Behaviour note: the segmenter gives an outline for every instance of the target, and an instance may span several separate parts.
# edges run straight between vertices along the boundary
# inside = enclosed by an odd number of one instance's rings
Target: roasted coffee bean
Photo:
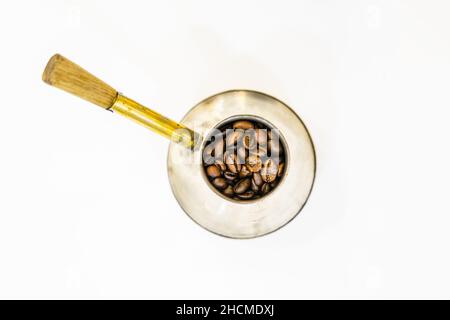
[[[270,190],[271,187],[270,186],[268,183],[264,183],[261,188],[262,195],[263,194],[267,194]]]
[[[246,165],[242,165],[241,171],[239,173],[239,177],[242,178],[250,176],[252,173],[253,172],[249,171]]]
[[[251,181],[251,186],[252,192],[253,190],[256,194],[259,190],[259,187],[255,182],[253,178]]]
[[[265,182],[272,182],[276,179],[277,175],[278,167],[275,161],[271,159],[267,159],[263,166],[261,170],[261,174],[262,178]]]
[[[229,172],[231,171],[227,171],[224,173],[224,177],[228,180],[231,181],[235,180],[238,175],[236,174],[238,173]]]
[[[252,155],[248,157],[246,161],[246,165],[251,172],[257,172],[261,169],[262,163],[262,161],[259,156]]]
[[[244,146],[247,150],[251,150],[255,149],[257,145],[255,133],[253,130],[247,130],[244,136],[243,137],[243,141],[242,141]]]
[[[233,124],[233,128],[236,129],[241,129],[245,130],[249,129],[253,129],[254,127],[253,123],[249,121],[243,120],[239,121],[238,121]]]
[[[216,178],[221,176],[221,170],[215,165],[211,165],[207,167],[206,170],[208,177],[212,178]]]
[[[223,194],[230,197],[234,195],[233,187],[229,185],[230,186],[228,186],[223,190]]]
[[[228,185],[228,184],[224,178],[215,178],[212,182],[215,187],[219,189],[225,189]]]
[[[236,195],[239,196],[237,197],[244,200],[248,200],[253,198],[254,194],[255,193],[251,190],[245,192],[241,194]]]
[[[233,164],[227,164],[227,166],[228,170],[229,170],[234,173],[236,174],[238,171],[235,165]]]
[[[235,173],[238,173],[240,171],[241,167],[241,165],[239,163],[235,162],[234,163],[228,164],[227,163],[227,167],[231,172]]]
[[[275,189],[285,173],[285,158],[283,145],[279,140],[279,133],[271,130],[264,124],[258,121],[240,120],[228,123],[218,129],[221,133],[214,136],[210,142],[206,143],[202,154],[205,173],[213,186],[225,196],[239,201],[259,199]]]
[[[222,172],[227,170],[227,168],[224,162],[222,161],[224,160],[217,160],[216,159],[215,164]]]
[[[227,151],[226,153],[225,151],[224,159],[228,170],[234,173],[238,173],[240,171],[241,167],[241,166],[237,158],[236,154],[233,153],[233,151]]]
[[[259,172],[255,172],[254,174],[253,172],[253,177],[252,179],[257,186],[260,187],[263,183],[262,177],[261,176]]]
[[[233,191],[237,194],[241,194],[248,190],[251,184],[251,180],[249,178],[245,178],[241,180],[234,186],[234,190]]]

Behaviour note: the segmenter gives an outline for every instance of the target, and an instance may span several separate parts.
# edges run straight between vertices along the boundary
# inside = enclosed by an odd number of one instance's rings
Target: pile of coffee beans
[[[270,128],[261,122],[248,119],[241,119],[224,124],[213,131],[203,149],[203,164],[206,175],[212,186],[225,196],[237,200],[252,200],[265,196],[277,186],[283,176],[285,165],[285,154],[278,130]]]

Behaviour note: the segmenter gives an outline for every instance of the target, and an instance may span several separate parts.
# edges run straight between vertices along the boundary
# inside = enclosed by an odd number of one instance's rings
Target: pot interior
[[[218,122],[202,142],[201,148],[202,152],[202,161],[201,166],[204,180],[214,192],[225,200],[246,203],[258,201],[272,192],[283,183],[283,178],[288,170],[289,154],[287,144],[282,132],[269,121],[260,117],[252,115],[235,115]],[[247,179],[251,181],[245,196],[238,195],[232,190]],[[275,163],[277,167],[275,180],[271,181],[271,176],[266,173],[270,170],[263,170],[266,163]],[[233,127],[235,123],[248,122],[253,124],[253,128],[241,129]],[[227,163],[227,155],[232,155],[239,166],[238,170],[229,171],[236,167],[235,163]],[[250,137],[247,141],[255,137],[252,149],[248,147],[242,139]],[[249,159],[257,163],[261,162],[261,169],[257,170],[254,166],[249,165]],[[213,183],[218,180],[226,182],[226,187],[219,188]],[[241,139],[230,143],[234,135],[240,135]],[[277,145],[277,150],[270,150],[270,146]],[[212,174],[208,173],[209,169],[213,169]],[[266,174],[261,177],[261,170]],[[216,148],[221,143],[223,147]],[[253,193],[251,197],[247,196]]]

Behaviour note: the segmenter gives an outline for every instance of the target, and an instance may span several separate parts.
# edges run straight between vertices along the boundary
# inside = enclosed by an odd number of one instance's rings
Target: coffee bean
[[[242,129],[246,130],[249,129],[253,129],[254,127],[253,123],[249,121],[243,120],[239,121],[238,121],[233,124],[233,128],[236,129]]]
[[[246,164],[248,168],[251,172],[257,172],[261,169],[262,163],[261,159],[258,156],[252,155],[248,157],[246,161]]]
[[[263,194],[267,194],[270,190],[271,187],[270,186],[268,183],[264,183],[261,188],[262,195]]]
[[[215,187],[219,189],[225,189],[228,185],[228,184],[224,178],[215,178],[212,182]]]
[[[238,173],[240,171],[241,167],[242,166],[238,163],[230,163],[232,164],[227,164],[227,167],[230,171],[234,173]]]
[[[243,138],[243,142],[242,140],[244,146],[247,150],[251,150],[255,149],[256,145],[257,145],[255,133],[253,130],[247,130]]]
[[[249,171],[246,165],[242,165],[241,171],[239,173],[239,177],[242,178],[250,176],[252,173],[253,172]]]
[[[259,190],[259,187],[255,182],[253,178],[251,181],[251,186],[252,192],[253,190],[256,194]]]
[[[207,174],[210,178],[214,178],[222,176],[221,175],[221,170],[215,165],[209,165],[206,170]]]
[[[254,182],[258,187],[262,185],[263,183],[263,181],[260,173],[259,172],[255,172],[254,174],[253,172],[253,177],[252,179]]]
[[[248,178],[245,178],[241,180],[234,186],[234,190],[233,191],[237,194],[241,194],[248,190],[250,186],[251,182],[252,181]]]
[[[285,159],[284,150],[277,131],[271,131],[263,122],[244,120],[228,123],[218,129],[221,133],[214,136],[205,146],[202,154],[204,170],[212,185],[226,197],[232,198],[238,201],[262,198],[276,187],[285,174]],[[278,158],[273,157],[278,153]]]
[[[216,159],[215,164],[222,172],[227,170],[227,168],[224,162],[222,161],[224,160],[217,160]]]
[[[244,200],[248,200],[252,198],[253,198],[254,194],[254,192],[250,190],[244,193],[236,195],[239,196],[237,197]]]
[[[234,173],[236,174],[238,172],[236,166],[233,164],[228,164],[227,166],[228,170],[229,170]]]
[[[278,167],[274,160],[270,159],[267,159],[263,166],[261,170],[261,174],[262,178],[265,182],[272,182],[276,179],[277,175]]]
[[[223,190],[223,194],[230,197],[234,195],[233,187],[229,185]]]
[[[231,171],[226,171],[224,174],[224,176],[227,180],[232,181],[236,179],[237,175],[237,173],[229,172]]]
[[[241,166],[238,161],[237,158],[236,154],[233,153],[233,151],[226,151],[224,157],[226,165],[228,168],[228,170],[234,173],[238,173],[240,171],[241,167]]]

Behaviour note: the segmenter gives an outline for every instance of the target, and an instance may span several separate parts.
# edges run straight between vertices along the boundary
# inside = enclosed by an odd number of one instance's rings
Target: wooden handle
[[[108,110],[113,105],[118,93],[117,91],[76,64],[59,54],[55,54],[48,62],[42,76],[43,81],[50,85],[61,89],[97,105]]]

